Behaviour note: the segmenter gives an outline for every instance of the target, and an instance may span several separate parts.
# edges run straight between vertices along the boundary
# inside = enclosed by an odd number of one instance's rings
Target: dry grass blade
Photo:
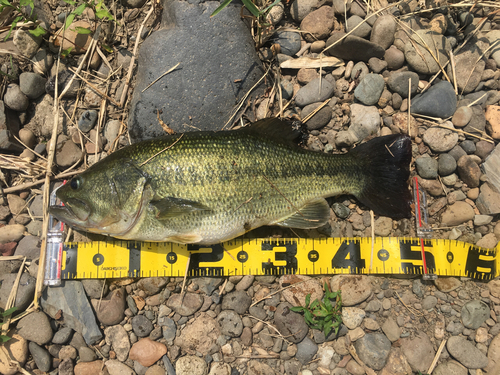
[[[35,151],[31,148],[29,147],[16,136],[14,134],[14,138],[27,149],[31,151],[34,154],[41,159],[45,161],[47,161],[47,159]]]
[[[74,70],[74,74],[84,82],[94,91],[104,99],[106,99],[110,101],[115,105],[119,107],[123,107],[122,106],[119,102],[110,97],[105,93],[100,90],[77,72],[75,71]],[[73,71],[72,69],[69,70]]]
[[[268,74],[272,66],[273,65],[270,65],[262,77],[256,82],[254,86],[252,86],[245,95],[240,101],[240,102],[233,112],[229,119],[224,125],[221,130],[223,130],[231,123],[233,119],[241,108],[248,97],[253,90],[260,85],[262,81]]]
[[[181,134],[177,140],[170,145],[166,147],[149,158],[145,161],[139,165],[141,167],[146,164],[154,158],[160,154],[173,147],[176,143],[180,141],[184,135],[184,134],[185,133]]]
[[[500,43],[500,40],[497,40],[484,51],[478,58],[473,65],[473,67],[470,72],[468,77],[462,89],[461,94],[462,95],[469,82],[469,81],[473,74],[476,69],[476,66],[490,49],[494,47],[499,43]]]
[[[446,339],[443,339],[433,360],[427,372],[428,375],[431,375],[438,361],[442,351],[447,341]]]
[[[145,88],[140,92],[142,93],[148,89],[153,85],[159,80],[163,77],[176,69],[180,64],[181,63],[177,63],[176,65],[168,70],[157,78]]]
[[[460,129],[458,129],[452,128],[444,124],[432,124],[442,128],[449,129],[449,130],[464,134],[490,143],[494,144],[494,141],[490,139],[483,137],[479,136],[475,134],[464,131]],[[429,121],[425,121],[424,119],[424,122],[431,122]]]
[[[291,344],[291,342],[285,338],[289,336],[285,336],[281,334],[278,329],[271,324],[254,316],[249,314],[248,317],[264,324],[268,326],[276,332],[279,338],[281,338],[281,339],[289,344]],[[299,331],[291,335],[290,336],[292,336],[292,335],[300,333],[300,331]]]
[[[409,306],[405,303],[397,292],[395,292],[396,295],[402,304],[407,308],[409,312],[417,316],[424,316],[424,314],[414,308],[415,307]]]
[[[6,194],[13,193],[19,191],[25,190],[44,183],[46,179],[40,179],[35,181],[14,186],[9,188],[3,189],[3,192]],[[83,171],[71,171],[73,172],[62,173],[57,175],[50,179],[53,180],[57,180],[62,179],[73,176],[82,172]]]
[[[453,82],[455,93],[455,95],[458,95],[458,91],[456,73],[456,65],[454,59],[454,55],[452,51],[450,51],[449,54],[449,60],[451,64],[452,74],[453,78]]]
[[[138,30],[136,38],[136,42],[134,46],[133,54],[130,62],[129,69],[127,76],[126,75],[125,85],[122,92],[119,104],[119,106],[123,108],[124,106],[130,82],[134,68],[136,58],[139,44],[141,40],[141,36],[144,26],[147,22],[153,13],[155,6],[155,1],[152,1],[151,7],[142,23]]]
[[[411,41],[414,46],[415,50],[420,56],[423,61],[428,65],[426,59],[421,53],[417,45],[420,45],[426,49],[429,54],[430,54],[437,64],[441,72],[447,80],[451,83],[451,81],[446,72],[444,68],[445,68],[448,63],[448,61],[444,66],[440,63],[439,58],[430,47],[419,34],[415,33],[417,32],[404,23],[396,19],[396,22],[401,26],[402,26],[407,35],[410,37]],[[438,52],[438,49],[436,45],[434,45],[435,51]],[[408,33],[407,28],[412,33]],[[419,40],[416,39],[415,36],[418,37]],[[434,39],[431,40],[435,43]]]
[[[12,288],[9,294],[4,310],[7,310],[16,306],[14,306],[20,281],[20,279],[24,270],[24,267],[26,262],[26,258],[24,255],[23,259],[24,258],[21,266],[18,272]],[[7,332],[10,324],[11,319],[10,315],[4,322],[2,326],[1,327],[1,333]]]
[[[0,154],[0,168],[5,169],[17,171],[19,173],[25,175],[29,177],[33,177],[37,178],[43,174],[45,170],[45,166],[40,165],[27,160],[15,155]]]
[[[318,112],[325,106],[329,103],[331,99],[328,99],[326,100],[312,112],[308,115],[302,120],[302,124],[303,122],[304,124]]]
[[[484,98],[484,97],[488,95],[488,93],[484,93],[483,95],[475,100],[466,106],[470,107],[474,105]]]
[[[285,287],[281,288],[278,290],[267,295],[259,300],[258,300],[253,303],[252,303],[250,307],[254,306],[262,301],[263,301],[270,298],[274,295],[283,291],[289,288],[296,286],[309,280],[310,279],[306,279],[292,284]]]

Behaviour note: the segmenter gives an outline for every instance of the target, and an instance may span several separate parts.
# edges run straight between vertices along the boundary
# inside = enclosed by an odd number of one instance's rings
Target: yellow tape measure
[[[483,281],[491,280],[500,274],[500,243],[494,250],[482,248],[463,242],[451,240],[422,240],[418,238],[382,237],[375,239],[372,247],[372,238],[266,239],[237,239],[211,246],[162,243],[116,241],[110,242],[68,243],[63,245],[61,279],[90,278],[153,277],[161,276],[182,277],[187,272],[189,276],[274,275],[291,274],[305,274],[309,275],[330,274],[423,274],[422,241],[428,273],[444,276],[464,276]]]

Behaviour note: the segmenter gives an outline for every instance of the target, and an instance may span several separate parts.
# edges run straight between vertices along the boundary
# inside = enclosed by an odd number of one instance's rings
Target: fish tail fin
[[[398,134],[379,137],[360,145],[352,150],[351,154],[364,169],[365,181],[362,190],[356,196],[361,202],[373,210],[377,214],[394,218],[407,218],[411,216],[411,210],[412,196],[408,186],[408,181],[410,174],[410,165],[412,154],[411,139],[406,135]]]

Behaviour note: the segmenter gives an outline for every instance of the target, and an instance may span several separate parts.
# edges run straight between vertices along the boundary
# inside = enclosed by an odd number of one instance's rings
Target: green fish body
[[[295,228],[317,228],[329,221],[330,209],[325,198],[341,194],[352,194],[377,213],[398,218],[409,216],[411,198],[407,184],[411,154],[411,142],[407,136],[397,135],[376,138],[357,147],[347,154],[334,155],[306,150],[296,146],[290,141],[291,128],[280,120],[268,118],[240,130],[220,132],[193,132],[145,141],[128,146],[112,154],[94,165],[57,191],[57,196],[65,206],[52,206],[50,212],[58,219],[77,228],[122,239],[144,241],[166,241],[184,243],[212,244],[228,240],[263,225],[277,225]]]

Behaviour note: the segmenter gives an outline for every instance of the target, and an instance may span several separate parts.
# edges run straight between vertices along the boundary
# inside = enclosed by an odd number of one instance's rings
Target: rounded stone
[[[153,329],[153,326],[150,320],[148,319],[143,315],[138,315],[134,317],[133,317],[131,321],[132,327],[135,334],[139,337],[145,337],[149,335]]]
[[[460,146],[463,150],[464,149],[465,152],[470,155],[475,153],[476,149],[475,143],[471,140],[466,140],[462,142],[461,141]]]
[[[40,311],[31,313],[24,317],[18,322],[17,326],[19,335],[20,335],[27,340],[35,342],[39,345],[43,345],[49,342],[52,338],[53,334],[49,319],[45,313]]]
[[[481,301],[477,300],[467,302],[462,308],[461,313],[462,322],[466,328],[473,329],[478,329],[490,316],[490,310],[488,305]]]
[[[483,368],[488,365],[488,358],[476,347],[469,341],[465,338],[460,336],[453,336],[448,339],[446,346],[449,353],[460,363],[468,368],[474,369]]]
[[[334,14],[332,7],[328,6],[323,6],[318,9],[308,14],[302,21],[300,25],[301,30],[303,31],[302,35],[305,40],[311,43],[318,39],[320,40],[328,38],[333,28],[335,19]]]
[[[29,342],[29,350],[39,370],[46,372],[50,371],[52,361],[49,352],[44,348],[38,345],[34,342]]]
[[[179,358],[176,362],[175,367],[175,371],[177,375],[206,375],[208,371],[206,363],[204,359],[196,356],[189,355]]]
[[[392,345],[390,340],[382,333],[368,333],[356,341],[354,345],[361,360],[369,367],[376,370],[381,370],[385,365]]]
[[[54,335],[52,339],[52,343],[57,344],[65,344],[70,340],[73,333],[72,329],[68,327],[63,327],[57,331]]]
[[[45,93],[45,86],[47,79],[38,74],[30,72],[22,72],[19,77],[19,86],[21,91],[30,99],[35,99],[39,97]]]
[[[238,290],[227,294],[223,297],[221,306],[222,310],[233,310],[240,314],[245,314],[252,302],[252,298],[243,290]]]
[[[463,155],[457,162],[458,173],[460,177],[470,188],[474,188],[479,186],[480,182],[480,178],[482,173],[480,168],[477,163],[473,160],[471,156],[467,155]]]
[[[319,0],[294,0],[291,4],[290,9],[290,13],[292,17],[295,21],[299,23],[310,13],[318,8],[323,2]]]
[[[295,102],[298,106],[302,108],[309,104],[317,102],[322,102],[329,98],[333,95],[335,87],[332,83],[325,79],[316,78],[312,81],[306,85],[301,88],[297,93],[295,98]]]
[[[372,28],[368,23],[364,22],[364,20],[360,17],[356,15],[353,15],[347,19],[346,24],[346,31],[349,32],[352,30],[356,27],[357,27],[351,34],[359,37],[364,38],[371,34]],[[361,25],[358,27],[356,26]]]
[[[224,310],[217,316],[217,321],[221,329],[221,333],[231,337],[238,337],[242,334],[243,328],[243,323],[238,313],[232,310]]]
[[[18,307],[18,311],[24,311],[29,305],[32,302],[35,291],[36,279],[24,272],[21,276],[18,288],[14,306]],[[8,274],[0,275],[0,308],[5,309],[8,298],[17,278],[17,274],[12,274]],[[1,262],[4,263],[5,261]]]
[[[330,281],[331,290],[336,291],[341,290],[342,296],[342,302],[343,306],[353,306],[366,300],[372,294],[372,287],[368,277],[364,275],[335,275]]]
[[[273,37],[272,42],[279,44],[281,49],[281,53],[290,56],[294,55],[300,50],[301,46],[301,39],[300,34],[296,32],[286,31],[277,31]]]
[[[379,73],[383,71],[383,70],[387,68],[387,62],[378,58],[374,57],[373,57],[369,59],[368,64],[369,68],[375,73]]]
[[[438,171],[440,176],[447,176],[455,172],[457,165],[456,161],[454,157],[447,153],[444,153],[439,155],[438,160]]]
[[[340,219],[344,219],[348,217],[350,213],[350,209],[348,207],[343,204],[336,202],[332,205],[332,208],[335,213]]]
[[[445,118],[452,116],[456,109],[457,101],[453,86],[447,81],[441,81],[431,87],[423,93],[418,95],[412,100],[411,111],[413,113],[432,117]],[[452,122],[447,122],[451,128],[453,126]],[[482,116],[484,120],[484,112]],[[467,128],[464,130],[468,131]]]
[[[360,325],[364,318],[366,314],[365,311],[359,308],[353,307],[346,307],[342,309],[342,321],[346,326],[349,329],[354,329]]]
[[[326,105],[317,112],[311,117],[309,119],[305,124],[308,130],[315,130],[320,129],[327,125],[330,121],[332,117],[333,113],[331,106]],[[304,107],[302,111],[301,116],[303,119],[310,115],[314,111],[323,103],[314,103]]]
[[[364,78],[365,76],[369,74],[369,70],[368,66],[362,61],[358,61],[352,68],[351,75],[350,73],[350,78],[353,80],[357,80],[361,82]]]
[[[412,43],[406,43],[404,51],[406,61],[416,72],[424,74],[434,74],[440,71],[440,66],[434,58],[435,55],[442,67],[449,61],[448,54],[451,50],[451,46],[447,38],[440,34],[427,30],[417,30],[416,33],[417,34]],[[432,55],[429,51],[429,48],[432,52]]]
[[[385,15],[377,18],[377,19],[373,25],[373,28],[370,37],[370,41],[379,45],[385,49],[387,49],[391,46],[394,41],[394,37],[396,30],[397,25],[395,20],[393,16],[389,15]]]
[[[354,92],[354,97],[364,104],[369,106],[374,105],[378,102],[381,96],[385,86],[385,82],[382,76],[378,74],[370,73],[363,78],[360,83],[356,88]]]
[[[200,309],[203,304],[204,300],[202,296],[198,294],[192,293],[186,293],[182,298],[180,294],[174,294],[168,299],[167,306],[179,314],[183,316],[189,316],[193,314]]]
[[[147,367],[151,366],[157,362],[161,357],[167,353],[167,347],[162,343],[154,341],[148,338],[143,338],[136,342],[132,347],[130,351],[129,358],[133,360],[138,361],[142,366]]]
[[[303,364],[305,364],[311,361],[318,350],[318,345],[312,340],[308,337],[305,337],[302,341],[297,344],[297,352],[294,357]]]
[[[310,298],[310,301],[318,300],[322,300],[324,294],[323,291],[323,287],[319,281],[320,280],[303,275],[283,275],[279,281],[281,288],[287,285],[291,286],[281,292],[284,299],[294,306],[305,305],[305,300],[309,294]]]
[[[454,226],[462,224],[468,221],[473,219],[475,215],[474,209],[466,202],[462,201],[457,201],[447,208],[443,214],[441,220],[442,224],[448,226]]]
[[[274,315],[274,321],[278,329],[281,333],[287,337],[287,339],[293,343],[297,343],[303,340],[309,331],[309,329],[302,315],[298,313],[291,311],[292,305],[286,302],[280,304],[277,308]]]
[[[440,153],[450,151],[458,142],[458,134],[448,129],[437,127],[431,127],[425,131],[423,136],[423,140],[431,149],[434,152]]]
[[[394,92],[398,94],[403,98],[407,98],[409,91],[413,96],[417,91],[419,82],[419,78],[417,73],[413,72],[391,72],[387,81],[388,87]]]
[[[427,296],[423,299],[422,304],[422,308],[425,310],[430,310],[434,308],[437,304],[438,301],[436,297],[431,295],[432,296]]]
[[[470,121],[472,117],[473,113],[472,109],[468,106],[462,106],[458,108],[457,108],[451,120],[454,126],[459,127],[463,127],[467,125]]]
[[[94,126],[97,120],[98,115],[97,111],[93,110],[87,110],[83,112],[78,120],[78,126],[81,131],[85,133],[89,132]]]
[[[415,164],[417,169],[418,174],[423,178],[428,179],[432,179],[437,178],[438,174],[438,161],[433,158],[429,157],[420,157],[415,160]]]
[[[4,97],[4,102],[7,107],[15,111],[22,112],[27,109],[29,104],[29,100],[27,96],[22,92],[21,88],[17,84],[11,83],[7,87]]]
[[[367,106],[359,104],[351,104],[351,124],[348,131],[354,138],[356,141],[360,141],[371,135],[378,133],[380,127],[381,121],[379,112],[377,106]]]
[[[387,68],[392,70],[396,70],[401,68],[404,64],[405,60],[404,53],[396,47],[392,46],[386,50],[384,54],[384,59],[387,63]]]

